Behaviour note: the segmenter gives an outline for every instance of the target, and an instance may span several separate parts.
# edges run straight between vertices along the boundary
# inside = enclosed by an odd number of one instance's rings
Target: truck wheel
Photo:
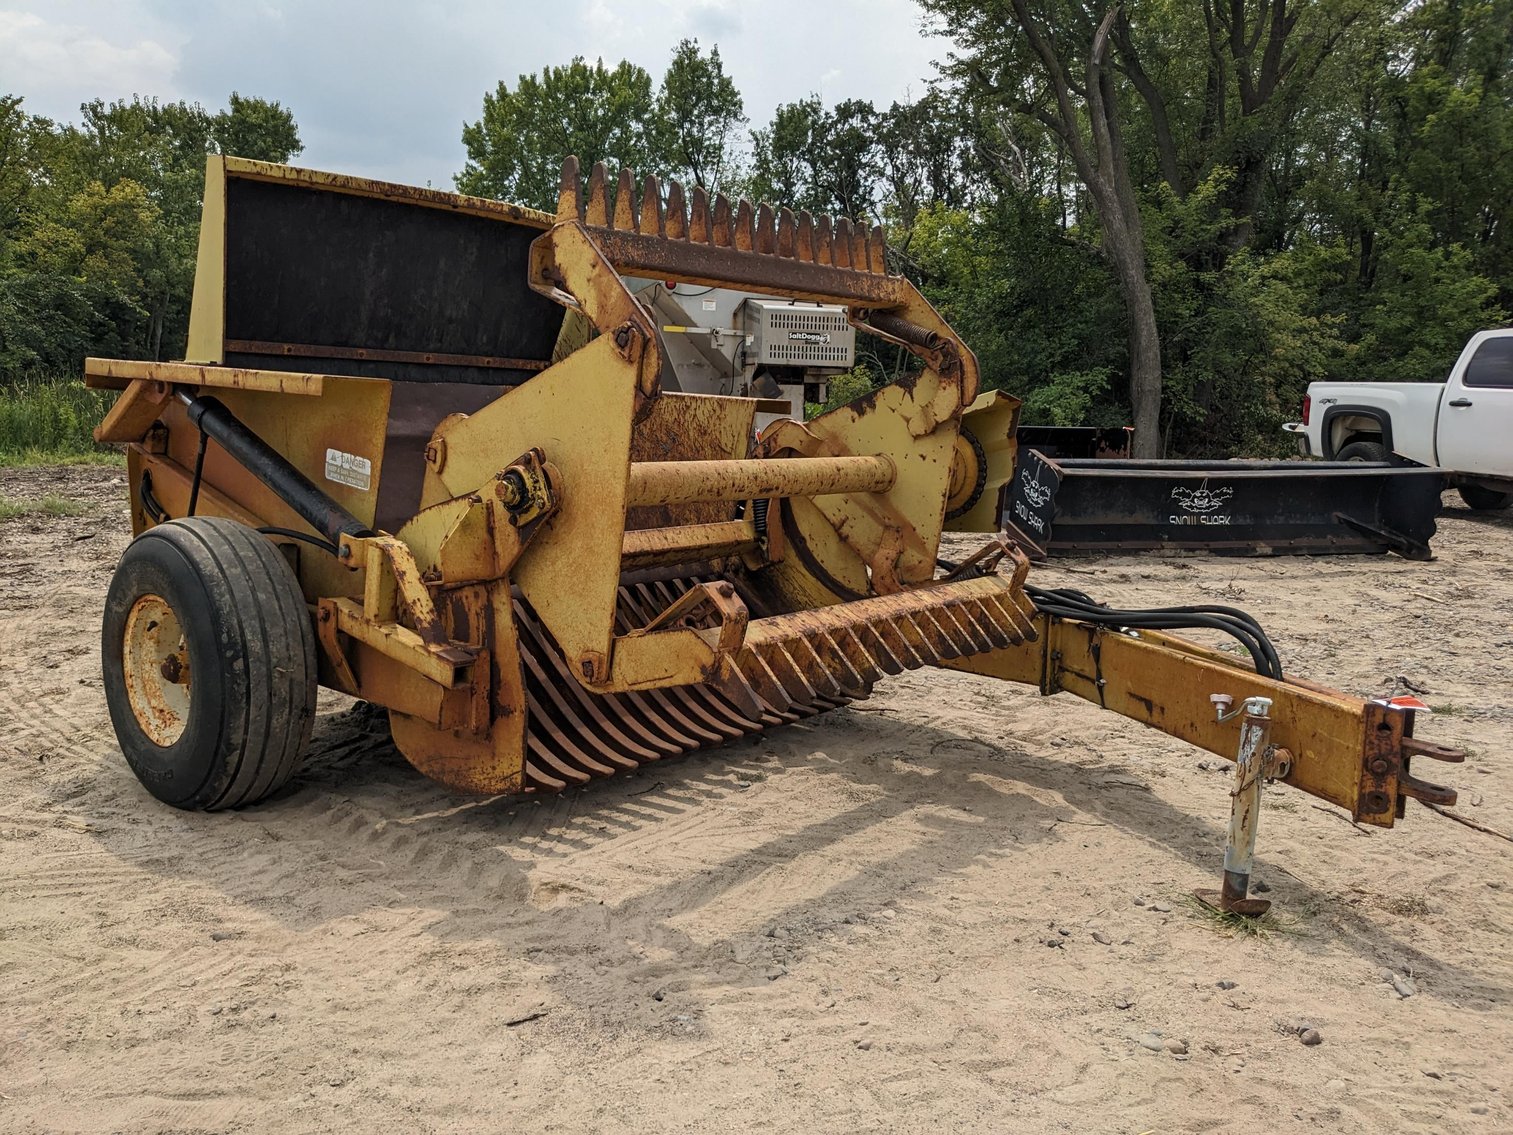
[[[313,629],[300,587],[287,561],[270,541],[249,527],[221,518],[197,517],[157,525],[136,538],[125,550],[108,590],[102,629],[102,667],[107,706],[124,756],[141,783],[159,800],[179,808],[208,811],[239,807],[265,799],[288,781],[310,736],[314,716],[317,672]]]
[[[1387,460],[1387,451],[1384,445],[1376,442],[1356,441],[1346,445],[1336,454],[1335,460],[1347,462],[1382,462]]]
[[[1458,491],[1469,509],[1480,511],[1491,511],[1504,509],[1513,503],[1513,492],[1502,492],[1478,486],[1464,485],[1458,487]]]

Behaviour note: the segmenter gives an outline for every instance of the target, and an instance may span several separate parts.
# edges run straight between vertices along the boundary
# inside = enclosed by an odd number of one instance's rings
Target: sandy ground
[[[151,801],[122,763],[105,714],[96,652],[101,596],[127,537],[119,470],[0,471],[0,494],[15,500],[55,490],[88,506],[84,516],[0,521],[0,1128],[9,1131],[1012,1131],[1016,1132],[1513,1131],[1513,847],[1415,806],[1395,831],[1367,831],[1297,792],[1271,791],[1263,812],[1258,869],[1281,913],[1269,937],[1231,937],[1184,897],[1217,881],[1230,782],[1195,750],[1077,701],[939,671],[894,678],[868,704],[746,743],[539,803],[458,799],[420,778],[389,745],[382,721],[327,694],[308,765],[281,798],[238,814],[184,815]],[[1513,518],[1475,518],[1448,496],[1432,564],[1373,558],[1223,560],[1128,557],[1066,563],[1038,574],[1133,606],[1205,599],[1244,605],[1270,626],[1289,670],[1361,694],[1387,694],[1404,675],[1441,709],[1420,734],[1470,750],[1465,766],[1427,769],[1462,789],[1460,812],[1513,832]],[[1410,978],[1417,993],[1400,998],[1382,971]],[[1324,1043],[1302,1046],[1300,1026],[1317,1027]]]

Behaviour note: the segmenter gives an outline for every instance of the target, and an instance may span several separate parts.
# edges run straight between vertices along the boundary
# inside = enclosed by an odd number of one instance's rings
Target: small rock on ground
[[[1300,1042],[1306,1046],[1316,1046],[1322,1043],[1322,1034],[1316,1029],[1304,1029],[1300,1034]]]

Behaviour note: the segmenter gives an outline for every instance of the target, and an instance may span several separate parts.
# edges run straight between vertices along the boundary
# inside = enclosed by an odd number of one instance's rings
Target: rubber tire
[[[179,809],[213,811],[239,807],[262,801],[289,781],[308,742],[314,720],[317,678],[314,632],[301,590],[288,562],[270,540],[249,527],[221,518],[200,517],[170,521],[147,530],[128,545],[109,586],[102,627],[102,666],[107,706],[124,756],[141,783],[158,799]],[[127,695],[123,657],[127,617],[138,597],[157,594],[170,605],[184,628],[191,676],[188,718],[182,735],[170,746],[157,745],[142,731]]]
[[[1495,511],[1508,508],[1513,502],[1513,492],[1501,492],[1479,486],[1464,485],[1458,486],[1457,490],[1465,503],[1470,509],[1478,511]]]
[[[1387,460],[1388,452],[1383,444],[1375,442],[1356,441],[1346,445],[1336,454],[1335,461],[1383,462]]]

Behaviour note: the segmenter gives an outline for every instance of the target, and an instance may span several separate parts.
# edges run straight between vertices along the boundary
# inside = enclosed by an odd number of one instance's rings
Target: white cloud
[[[114,98],[132,92],[154,93],[171,91],[178,64],[177,45],[120,31],[115,36],[91,26],[46,18],[34,12],[0,9],[0,73],[7,91],[26,97],[28,108],[41,113],[70,116],[79,103],[94,97]]]

